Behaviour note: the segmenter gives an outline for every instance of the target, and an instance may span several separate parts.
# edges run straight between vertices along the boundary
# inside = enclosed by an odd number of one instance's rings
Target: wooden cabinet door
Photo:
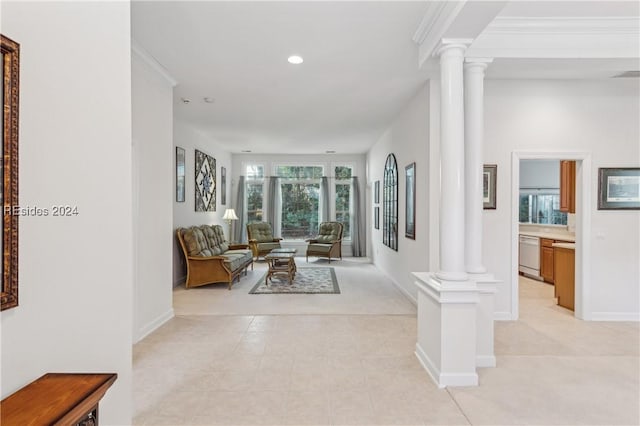
[[[546,282],[553,283],[554,281],[554,249],[551,247],[546,247],[542,246],[541,249],[540,275]]]
[[[560,163],[560,211],[568,213],[575,213],[575,187],[576,165],[575,161],[562,160]]]
[[[558,305],[562,306],[570,310],[574,310],[575,300],[575,255],[574,250],[561,248],[555,248],[554,251],[556,267],[555,285],[556,289],[556,296],[558,299]]]

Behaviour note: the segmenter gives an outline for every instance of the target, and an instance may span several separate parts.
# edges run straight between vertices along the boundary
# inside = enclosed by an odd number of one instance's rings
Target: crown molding
[[[592,18],[570,17],[557,18],[551,17],[530,18],[518,17],[497,17],[485,30],[484,34],[489,35],[537,34],[592,35],[600,35],[604,34],[617,35],[640,35],[640,19],[631,17],[608,17]]]
[[[171,75],[166,68],[165,68],[148,52],[136,41],[133,38],[131,41],[131,49],[133,53],[154,70],[168,82],[172,88],[176,86],[178,82]]]
[[[430,58],[433,52],[440,43],[442,38],[447,30],[461,11],[466,3],[466,0],[461,1],[430,2],[425,13],[412,38],[415,43],[419,45],[419,68]]]

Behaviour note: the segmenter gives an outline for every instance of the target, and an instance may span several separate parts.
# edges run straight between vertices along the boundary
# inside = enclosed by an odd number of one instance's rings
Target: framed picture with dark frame
[[[176,202],[185,202],[185,150],[180,147],[176,147]]]
[[[415,176],[416,170],[416,163],[414,162],[405,167],[405,237],[415,240],[415,225],[416,213],[415,209],[416,197],[416,180]]]
[[[379,221],[380,223],[380,207],[377,207],[377,205],[374,209],[374,228],[377,230],[381,229],[380,228]]]
[[[216,159],[196,149],[195,154],[195,212],[216,212]]]
[[[496,209],[496,199],[497,165],[484,165],[483,172],[483,209]]]
[[[220,174],[220,195],[221,205],[226,205],[226,169],[225,167],[221,167]]]
[[[379,203],[380,197],[380,181],[378,180],[374,182],[374,203],[377,204]]]
[[[599,168],[598,175],[598,210],[640,210],[640,168]]]

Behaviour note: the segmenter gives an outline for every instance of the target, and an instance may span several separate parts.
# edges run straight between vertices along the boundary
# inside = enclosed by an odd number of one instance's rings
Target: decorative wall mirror
[[[384,172],[383,193],[383,243],[394,250],[398,251],[398,172],[396,159],[393,154],[389,154],[386,160]]]
[[[13,213],[13,207],[19,206],[18,197],[18,122],[19,78],[19,44],[0,34],[1,43],[3,82],[3,154],[0,160],[2,175],[2,187],[1,193],[3,209],[3,230],[2,247],[3,255],[2,262],[3,270],[1,292],[1,310],[9,309],[18,305],[18,215]]]
[[[405,200],[406,204],[405,213],[405,237],[415,240],[415,226],[416,214],[415,210],[416,196],[416,184],[415,173],[416,163],[414,162],[405,167]]]

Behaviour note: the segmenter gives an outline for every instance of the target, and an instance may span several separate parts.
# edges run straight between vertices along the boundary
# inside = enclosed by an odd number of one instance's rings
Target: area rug
[[[266,272],[251,290],[248,294],[340,294],[340,291],[335,273],[334,268],[330,267],[306,267],[304,268],[298,268],[293,283],[290,284],[286,275],[282,274],[275,274],[269,281],[268,285],[265,284]]]

